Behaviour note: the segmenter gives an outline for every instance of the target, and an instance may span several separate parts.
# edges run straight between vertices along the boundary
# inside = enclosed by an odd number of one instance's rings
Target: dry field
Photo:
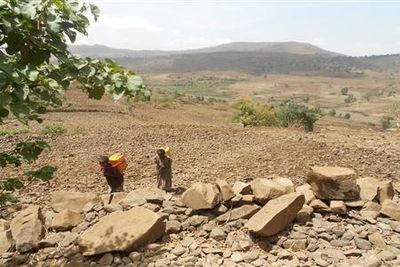
[[[227,123],[229,116],[228,104],[221,103],[207,104],[187,104],[165,109],[154,108],[151,104],[135,104],[130,112],[123,103],[115,103],[108,99],[100,101],[89,100],[82,94],[76,91],[70,91],[67,95],[66,106],[63,110],[48,113],[44,116],[46,125],[56,125],[66,128],[68,132],[58,135],[42,135],[43,125],[32,124],[29,130],[22,131],[17,122],[11,120],[1,127],[0,131],[17,132],[17,134],[0,136],[1,149],[11,148],[18,140],[41,137],[48,141],[52,147],[51,151],[44,153],[34,167],[50,164],[57,166],[58,170],[50,185],[35,183],[23,191],[25,197],[42,198],[46,201],[49,191],[62,189],[80,191],[107,192],[107,187],[96,160],[99,155],[121,152],[126,155],[129,163],[125,183],[128,190],[139,187],[154,186],[155,182],[153,157],[156,148],[167,144],[173,149],[173,159],[174,185],[185,187],[196,181],[211,181],[217,178],[224,178],[230,181],[276,176],[290,177],[296,183],[303,181],[311,165],[330,165],[354,168],[362,176],[369,176],[398,180],[400,176],[400,131],[378,131],[366,128],[349,127],[335,118],[324,118],[313,133],[308,133],[295,129],[267,128],[239,128]],[[6,168],[2,171],[1,178],[19,176],[27,166],[17,171],[13,168]]]

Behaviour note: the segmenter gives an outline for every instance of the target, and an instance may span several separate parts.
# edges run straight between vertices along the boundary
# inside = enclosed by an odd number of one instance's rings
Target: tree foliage
[[[86,92],[89,98],[100,99],[106,93],[111,94],[116,101],[125,95],[129,99],[135,99],[146,100],[150,98],[150,92],[143,83],[141,78],[132,71],[126,70],[111,60],[102,61],[88,58],[82,58],[69,52],[67,41],[74,43],[78,34],[87,35],[87,28],[90,22],[86,14],[91,13],[96,22],[100,12],[97,6],[83,3],[77,0],[0,0],[0,124],[6,117],[13,116],[26,125],[31,120],[42,122],[40,115],[50,107],[60,106],[63,101],[63,94],[72,81],[78,81],[81,85],[82,90]],[[9,164],[19,166],[25,161],[29,163],[37,159],[41,152],[49,146],[43,141],[29,141],[18,144],[14,150],[0,153],[0,166],[4,167]],[[11,199],[8,192],[23,187],[15,178],[8,178],[0,186],[0,205]],[[37,178],[47,182],[57,168],[46,166],[36,171],[25,172],[29,179]]]
[[[277,107],[267,105],[249,100],[243,99],[236,102],[233,106],[235,111],[233,117],[233,122],[240,123],[245,127],[248,126],[271,126],[294,127],[302,127],[306,131],[313,131],[315,122],[322,116],[322,114],[319,108],[310,108],[304,105],[294,103],[289,101]]]

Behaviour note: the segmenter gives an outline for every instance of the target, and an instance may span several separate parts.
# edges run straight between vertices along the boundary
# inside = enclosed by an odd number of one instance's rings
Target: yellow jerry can
[[[127,166],[126,160],[124,155],[121,153],[115,153],[110,156],[109,159],[110,164],[114,165],[118,164],[117,165],[118,170],[122,173],[126,170]]]

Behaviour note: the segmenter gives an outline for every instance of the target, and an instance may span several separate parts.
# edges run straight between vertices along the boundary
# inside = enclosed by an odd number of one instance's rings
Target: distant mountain
[[[400,55],[388,55],[364,57],[352,57],[329,51],[307,43],[291,42],[235,42],[207,48],[177,51],[141,50],[115,49],[100,45],[89,46],[85,45],[71,46],[71,51],[76,54],[97,58],[112,58],[125,67],[134,69],[140,72],[184,72],[208,70],[213,71],[238,71],[258,74],[267,73],[311,73],[332,76],[358,76],[363,74],[364,69],[380,71],[385,70],[400,71]]]
[[[232,43],[224,44],[213,47],[186,50],[174,51],[146,50],[116,49],[101,45],[79,45],[71,46],[70,49],[73,53],[84,56],[95,57],[102,57],[100,58],[109,57],[113,58],[124,57],[137,57],[162,56],[193,54],[204,53],[229,52],[260,52],[283,53],[306,55],[315,55],[338,56],[338,53],[328,51],[307,43],[293,42],[234,42]]]

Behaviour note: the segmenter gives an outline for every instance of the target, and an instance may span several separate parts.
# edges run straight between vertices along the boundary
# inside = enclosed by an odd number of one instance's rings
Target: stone
[[[347,207],[352,208],[362,208],[364,206],[365,202],[362,200],[355,200],[353,201],[346,201],[345,203]]]
[[[233,252],[230,258],[233,262],[238,263],[243,261],[243,258],[241,253],[239,252],[235,252],[237,251]]]
[[[247,195],[243,195],[241,200],[239,201],[240,205],[250,205],[254,203],[255,201],[255,196],[251,194],[245,194]]]
[[[11,234],[9,230],[9,226],[8,222],[3,219],[0,219],[0,255],[7,252],[7,251],[11,248],[12,244]]]
[[[113,251],[131,251],[134,249],[155,241],[160,238],[161,238],[165,231],[165,225],[159,216],[155,213],[147,209],[140,207],[135,207],[130,210],[121,212],[119,211],[112,213],[101,218],[95,225],[83,232],[78,242],[85,256],[93,255]]]
[[[301,193],[305,196],[305,203],[308,204],[313,200],[315,199],[315,196],[312,190],[310,185],[308,184],[304,184],[298,187],[297,187],[295,191]]]
[[[184,192],[181,198],[182,202],[188,207],[194,210],[211,209],[221,202],[221,194],[218,189],[217,186],[210,183],[194,183],[189,189]]]
[[[254,261],[258,259],[259,257],[259,252],[254,250],[250,251],[249,251],[242,254],[243,261],[249,263]]]
[[[51,198],[50,205],[52,209],[56,212],[60,212],[63,210],[71,210],[80,213],[83,209],[87,203],[91,202],[95,204],[102,204],[101,198],[97,194],[91,193],[70,192],[66,191],[56,191],[51,193]]]
[[[268,200],[273,199],[286,194],[294,192],[294,185],[292,181],[288,178],[284,178],[266,179],[259,178],[251,181],[251,188],[254,195],[257,199],[263,199]]]
[[[378,186],[379,180],[371,177],[364,177],[366,178],[361,178],[357,179],[356,183],[360,188],[360,199],[366,201],[372,201],[376,196],[377,198],[378,190]]]
[[[217,214],[219,215],[222,214],[226,213],[228,210],[228,208],[223,204],[221,203],[219,204],[215,207],[214,207],[213,211]]]
[[[307,240],[305,239],[299,239],[291,240],[293,239],[289,239],[283,242],[283,247],[286,249],[290,249],[295,252],[302,251],[306,249],[307,247]]]
[[[359,188],[356,182],[357,176],[354,170],[346,168],[338,167],[329,167],[313,166],[309,175],[307,181],[311,186],[315,196],[320,199],[327,200],[355,200],[359,199]]]
[[[296,221],[300,223],[304,223],[311,220],[313,212],[313,208],[307,205],[303,205],[302,209],[300,210],[296,216]]]
[[[367,240],[357,237],[354,238],[355,245],[356,243],[357,248],[365,250],[370,250],[372,247],[372,243]]]
[[[179,233],[182,227],[181,223],[179,221],[175,220],[171,220],[166,222],[166,233],[170,234],[171,233]]]
[[[64,231],[69,230],[81,223],[83,221],[83,217],[80,213],[70,210],[63,210],[59,213],[55,214],[55,215],[52,221],[51,228],[57,231]]]
[[[330,208],[333,214],[343,215],[347,214],[347,209],[345,204],[344,201],[342,201],[332,200],[330,203]]]
[[[386,245],[385,241],[382,236],[379,232],[376,232],[368,236],[368,240],[376,247],[383,250],[387,249],[387,245]]]
[[[376,255],[370,255],[365,261],[363,266],[368,267],[377,267],[381,266],[381,259]]]
[[[303,194],[295,193],[291,193],[277,198],[270,201],[260,210],[252,217],[248,221],[245,226],[249,229],[249,231],[257,235],[266,237],[274,235],[278,233],[284,229],[290,223],[295,219],[297,214],[303,206],[305,201],[305,198]]]
[[[175,248],[171,250],[171,253],[178,257],[184,254],[185,252],[186,254],[186,248],[185,248],[182,246],[176,246]]]
[[[248,219],[252,217],[258,210],[259,212],[260,207],[254,204],[252,205],[244,205],[237,208],[231,210],[226,213],[221,215],[216,218],[216,221],[220,223],[223,222],[234,221],[240,219]]]
[[[390,225],[393,231],[398,232],[396,233],[400,233],[400,222],[394,221],[392,221],[391,220]]]
[[[381,214],[383,214],[397,221],[400,221],[400,205],[396,203],[392,200],[387,199],[383,201],[382,205]]]
[[[156,188],[152,187],[154,188],[144,188],[136,189],[128,193],[128,195],[124,198],[127,199],[144,199],[146,202],[155,204],[160,205],[165,201],[163,200],[168,200],[172,197],[169,194],[164,191],[160,189]]]
[[[226,181],[221,179],[217,179],[216,182],[216,184],[221,193],[222,199],[223,201],[227,201],[231,199],[235,196],[235,193],[234,193],[232,188]]]
[[[101,199],[103,204],[103,206],[111,205],[112,204],[116,204],[125,198],[128,194],[127,192],[116,192],[118,193],[109,194],[105,194],[101,195]],[[111,203],[110,201],[111,198]]]
[[[237,195],[241,194],[242,195],[251,194],[251,188],[250,184],[239,181],[236,181],[233,186],[233,192]]]
[[[196,227],[206,223],[208,222],[208,217],[206,216],[199,215],[195,215],[190,217],[189,217],[187,221],[188,221],[189,225]]]
[[[316,199],[312,201],[309,204],[309,206],[313,208],[313,210],[318,211],[328,211],[330,210],[328,205],[327,205],[322,201],[318,199]]]
[[[378,257],[385,261],[391,261],[396,259],[397,257],[397,255],[391,251],[389,250],[385,250],[381,251],[378,255]]]
[[[111,266],[111,265],[113,262],[114,258],[112,254],[111,253],[107,253],[105,254],[99,259],[97,263],[102,266]]]
[[[225,240],[227,235],[221,228],[217,227],[215,227],[215,229],[214,227],[210,233],[210,238],[215,239],[213,240],[221,241]]]
[[[140,261],[142,257],[140,253],[136,251],[132,252],[129,255],[130,260],[134,263]]]
[[[24,253],[38,248],[39,241],[41,240],[44,232],[41,211],[39,206],[34,205],[30,205],[25,209],[19,212],[12,220],[10,224],[11,233],[16,245],[16,249],[21,253]]]
[[[378,185],[378,199],[379,203],[383,203],[384,200],[392,200],[394,196],[394,190],[393,185],[391,181],[380,181]]]

